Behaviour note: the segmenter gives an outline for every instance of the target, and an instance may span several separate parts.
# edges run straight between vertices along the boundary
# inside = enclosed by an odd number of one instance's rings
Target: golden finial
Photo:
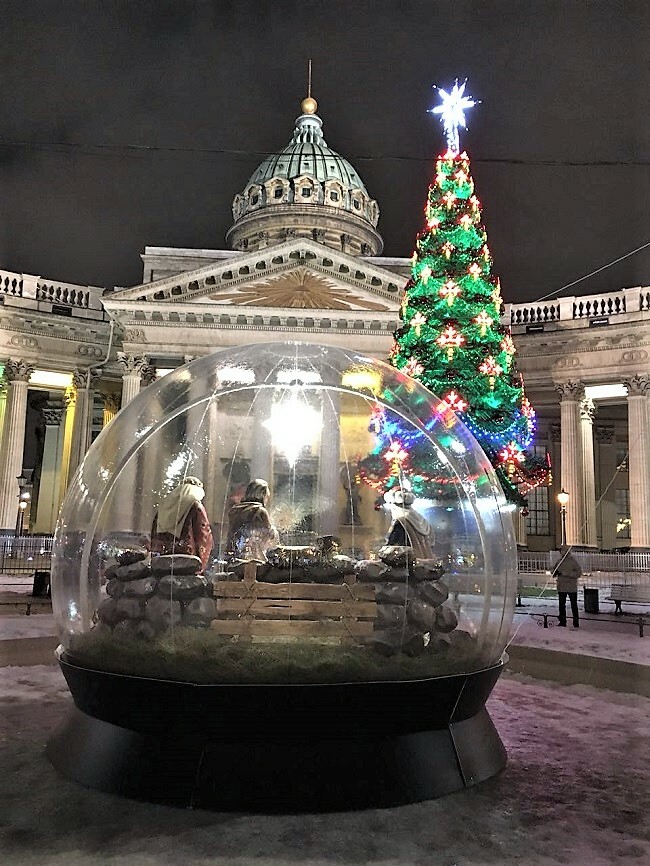
[[[312,62],[310,58],[308,61],[308,94],[301,104],[301,109],[304,114],[315,114],[317,107],[317,102],[311,95],[311,66]]]

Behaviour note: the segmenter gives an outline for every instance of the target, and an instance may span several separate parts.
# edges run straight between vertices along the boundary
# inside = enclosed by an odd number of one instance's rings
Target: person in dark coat
[[[153,554],[185,554],[200,557],[203,571],[207,566],[213,546],[213,537],[207,513],[202,503],[205,493],[201,480],[194,476],[188,476],[161,501],[153,521],[151,535],[151,550]]]
[[[560,547],[560,559],[555,568],[553,574],[556,579],[559,602],[559,626],[566,627],[566,601],[568,596],[570,601],[573,618],[573,624],[575,628],[579,628],[579,615],[577,598],[578,582],[581,575],[581,569],[579,563],[571,553],[567,544]]]
[[[262,479],[254,479],[248,485],[241,501],[230,509],[228,515],[229,524],[226,551],[228,555],[241,559],[265,562],[267,558],[266,553],[278,544],[279,539],[277,530],[273,527],[266,507],[270,497],[269,483]]]

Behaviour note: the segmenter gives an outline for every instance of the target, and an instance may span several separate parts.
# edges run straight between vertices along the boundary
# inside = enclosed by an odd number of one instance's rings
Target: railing
[[[613,554],[575,551],[571,553],[579,563],[584,575],[590,575],[594,581],[602,578],[603,585],[617,582],[621,575],[634,575],[635,583],[640,578],[646,578],[650,584],[650,552],[638,552],[634,551],[621,554]],[[532,574],[544,574],[552,571],[560,556],[557,550],[545,553],[521,552],[518,556],[518,571],[519,575]]]
[[[22,296],[23,288],[23,275],[0,270],[0,295],[18,296],[18,297]]]
[[[589,321],[594,318],[615,316],[619,314],[650,310],[650,286],[623,289],[614,292],[583,296],[563,296],[552,302],[520,304],[506,304],[502,321],[506,325],[542,324],[551,322],[583,320]]]
[[[0,270],[0,296],[31,299],[40,302],[46,302],[73,309],[93,310],[103,312],[103,306],[101,300],[103,290],[99,287],[85,286],[45,280],[37,276]]]
[[[52,539],[51,535],[44,536],[9,536],[0,538],[0,574],[30,574],[38,570],[50,570]]]

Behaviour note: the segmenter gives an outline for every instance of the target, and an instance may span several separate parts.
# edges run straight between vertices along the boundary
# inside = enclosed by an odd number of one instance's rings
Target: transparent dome
[[[65,658],[93,669],[185,682],[212,683],[314,683],[405,680],[479,671],[499,660],[508,636],[516,596],[516,550],[510,513],[489,462],[467,428],[423,386],[383,362],[342,349],[301,343],[275,343],[224,350],[186,365],[149,386],[115,417],[90,448],[63,503],[54,541],[52,598]]]

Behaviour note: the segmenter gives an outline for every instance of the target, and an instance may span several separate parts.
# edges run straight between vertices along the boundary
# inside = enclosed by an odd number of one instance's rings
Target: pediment
[[[338,280],[318,273],[303,265],[294,265],[286,271],[268,278],[258,276],[229,290],[225,287],[216,292],[202,297],[200,303],[210,302],[223,305],[274,307],[301,309],[363,310],[390,311],[394,306],[362,289],[342,283]]]
[[[117,290],[105,298],[106,307],[116,309],[123,303],[151,304],[157,306],[171,304],[272,307],[310,309],[394,311],[400,306],[403,285],[398,275],[362,259],[338,252],[307,239],[293,239],[282,244],[208,265],[199,269],[130,288]]]

